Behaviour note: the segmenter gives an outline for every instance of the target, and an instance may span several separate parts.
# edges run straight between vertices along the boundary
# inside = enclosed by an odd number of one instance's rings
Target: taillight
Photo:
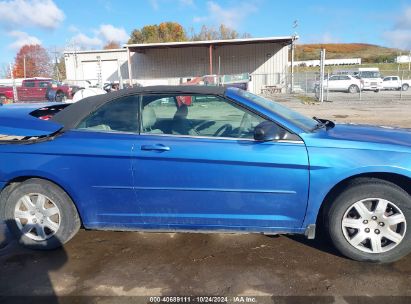
[[[38,117],[39,119],[44,120],[48,120],[52,118],[52,115],[46,115]]]

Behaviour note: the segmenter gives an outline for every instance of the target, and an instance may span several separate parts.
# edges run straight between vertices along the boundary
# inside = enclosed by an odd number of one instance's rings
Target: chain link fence
[[[329,71],[325,72],[323,84],[324,90],[324,101],[370,101],[374,100],[393,101],[407,100],[411,101],[411,71],[407,70],[380,70],[381,78],[375,79],[361,79],[349,77],[349,79],[345,76],[352,75],[352,71],[340,70]],[[262,74],[252,74],[252,80],[249,85],[249,90],[272,99],[286,99],[291,96],[303,96],[314,101],[319,99],[320,79],[320,72],[296,72],[293,76],[288,73]]]

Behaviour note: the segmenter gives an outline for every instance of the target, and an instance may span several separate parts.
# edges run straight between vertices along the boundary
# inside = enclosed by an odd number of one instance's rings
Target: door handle
[[[141,150],[148,151],[169,151],[170,149],[171,148],[162,144],[155,144],[153,145],[145,145],[141,146]]]

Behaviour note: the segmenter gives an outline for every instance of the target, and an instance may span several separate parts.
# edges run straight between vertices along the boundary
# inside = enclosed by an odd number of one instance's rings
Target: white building
[[[411,61],[411,51],[409,55],[405,55],[397,56],[395,61],[397,62],[395,63],[410,63]]]
[[[326,66],[335,65],[361,65],[361,61],[362,62],[361,58],[346,58],[344,59],[326,59],[324,63]],[[304,61],[294,61],[294,66],[307,66],[311,67],[316,66],[320,66],[320,60],[308,60]],[[291,65],[291,63],[288,64]]]
[[[144,44],[133,44],[125,45],[123,49],[95,51],[65,52],[66,73],[69,82],[80,82],[86,80],[93,82],[119,81],[119,75],[127,83],[144,85],[153,84],[180,84],[191,78],[207,75],[227,75],[249,73],[251,77],[248,90],[259,93],[264,86],[277,86],[285,89],[287,85],[289,46],[295,37],[288,36],[284,37],[276,37],[204,41],[179,42]]]

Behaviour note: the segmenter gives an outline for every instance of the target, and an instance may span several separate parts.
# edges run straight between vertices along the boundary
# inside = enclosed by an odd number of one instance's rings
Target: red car
[[[71,96],[71,88],[49,78],[31,78],[23,80],[23,81],[21,86],[17,87],[17,91],[18,101],[43,101],[47,100],[47,96],[48,88],[56,92],[54,101],[62,101],[66,98]],[[6,100],[14,100],[13,87],[0,86],[0,102],[4,102]]]

